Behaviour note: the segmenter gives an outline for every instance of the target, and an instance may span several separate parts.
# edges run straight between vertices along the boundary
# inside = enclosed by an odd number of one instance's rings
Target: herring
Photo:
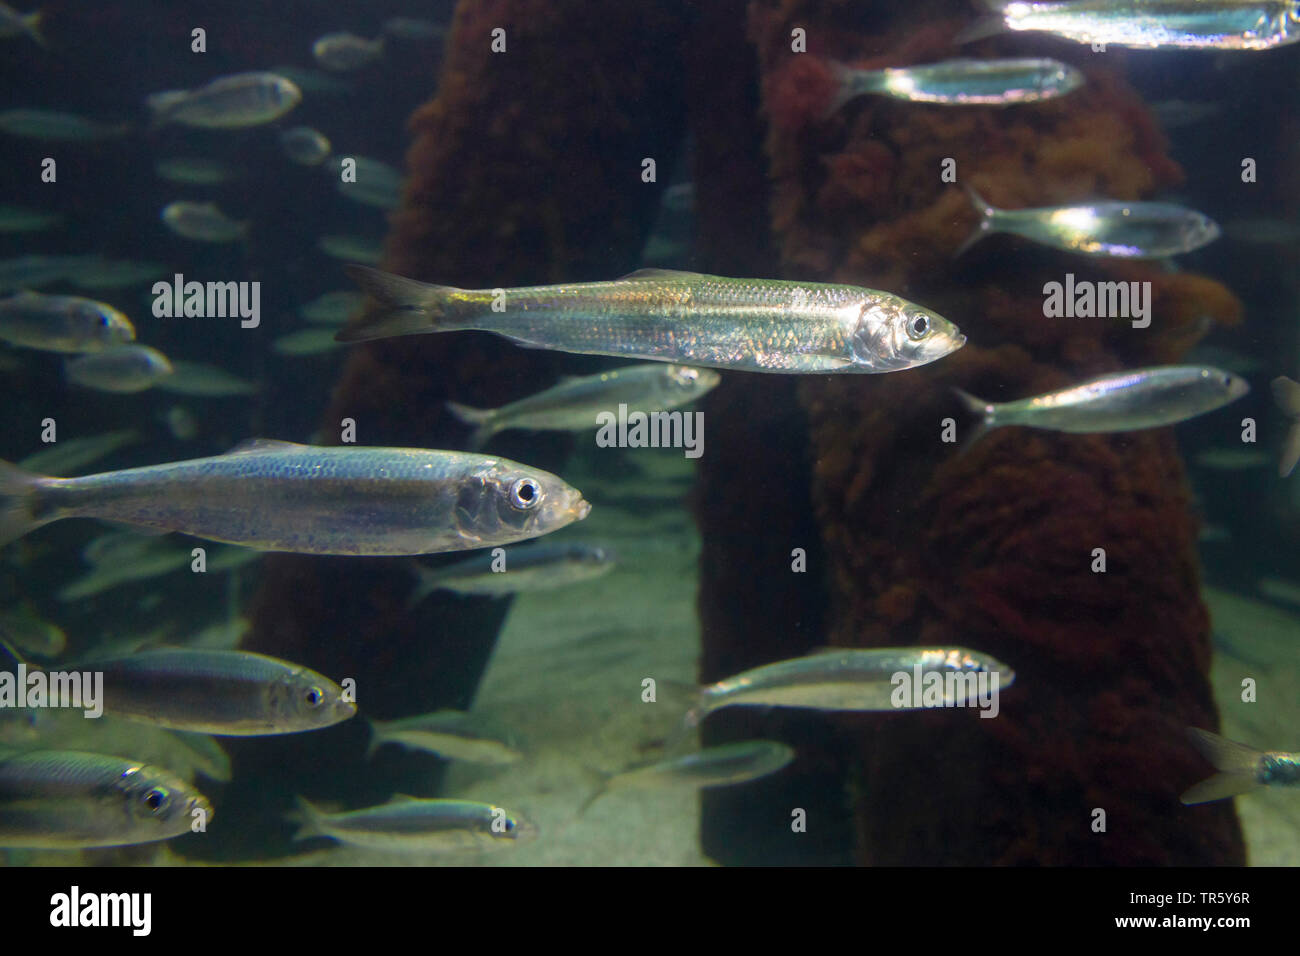
[[[980,240],[995,233],[1007,233],[1060,250],[1098,257],[1161,259],[1195,250],[1217,239],[1221,231],[1217,223],[1200,212],[1170,203],[1131,201],[1101,201],[1088,204],[1006,210],[992,207],[968,186],[967,192],[980,217],[976,227],[953,255],[960,256]]]
[[[291,160],[302,165],[315,166],[323,162],[329,157],[332,148],[329,140],[317,130],[306,126],[297,126],[284,131],[280,135],[279,139],[282,149]]]
[[[293,839],[298,840],[324,836],[351,845],[390,852],[433,853],[473,851],[505,847],[531,840],[537,835],[537,828],[519,815],[490,804],[444,799],[420,799],[399,795],[387,804],[348,812],[325,813],[303,798],[298,798],[299,812],[293,816],[302,826]]]
[[[623,405],[646,412],[664,411],[693,402],[714,388],[721,380],[717,372],[677,364],[646,363],[618,368],[587,376],[565,378],[558,384],[541,392],[496,409],[478,409],[452,402],[447,403],[448,409],[461,421],[476,428],[469,440],[471,449],[481,448],[494,434],[511,429],[564,430],[578,431],[598,428],[600,413]]]
[[[794,760],[796,752],[784,743],[770,740],[747,740],[741,742],[704,748],[696,752],[613,774],[603,774],[600,785],[584,804],[580,812],[610,791],[692,789],[740,784],[778,772]]]
[[[1014,683],[1014,670],[989,655],[960,647],[901,647],[865,649],[830,649],[805,656],[759,666],[700,689],[698,700],[686,716],[686,727],[694,727],[714,710],[738,705],[803,708],[832,711],[893,711],[935,706],[977,706],[977,698],[987,693],[980,683],[991,683],[992,694]],[[904,694],[902,674],[908,682],[918,677],[922,685]]]
[[[1300,754],[1277,751],[1262,752],[1201,729],[1188,728],[1188,735],[1194,746],[1218,771],[1215,775],[1191,787],[1179,797],[1186,806],[1218,800],[1250,792],[1265,786],[1300,786]]]
[[[171,771],[144,765],[124,757],[80,752],[47,750],[23,753],[0,760],[0,847],[67,849],[129,845],[168,839],[189,832],[196,822],[206,823],[212,816],[212,806],[204,796]]]
[[[466,595],[501,596],[522,591],[544,590],[561,587],[602,576],[613,569],[616,560],[609,549],[576,542],[556,543],[529,542],[498,552],[479,554],[444,567],[430,568],[418,563],[413,565],[418,581],[407,606],[415,606],[435,590],[447,590]]]
[[[313,57],[319,65],[335,72],[345,72],[355,70],[367,65],[376,60],[382,55],[384,47],[384,35],[372,40],[345,32],[338,32],[322,36],[313,43],[312,49]]]
[[[1008,31],[1042,31],[1083,44],[1151,49],[1166,48],[1234,50],[1260,50],[1300,41],[1300,4],[1295,0],[983,0],[994,16],[978,20],[958,35],[954,42],[962,43]]]
[[[129,344],[84,355],[68,361],[65,367],[66,379],[77,385],[111,393],[133,393],[147,390],[174,371],[169,359],[157,349],[139,344]]]
[[[175,730],[223,736],[262,736],[295,733],[323,728],[349,719],[356,714],[356,705],[346,698],[342,687],[313,670],[279,659],[246,651],[170,648],[137,652],[120,658],[85,662],[84,667],[103,674],[102,704],[107,714]]]
[[[964,345],[966,337],[947,319],[890,293],[851,286],[774,280],[737,279],[647,268],[613,281],[493,290],[469,290],[426,284],[353,264],[347,271],[382,306],[339,332],[338,340],[351,342],[401,335],[464,330],[492,331],[526,347],[762,372],[811,373],[845,372],[878,373],[911,368],[943,357]]]
[[[370,719],[371,737],[366,753],[368,757],[385,744],[396,744],[406,748],[434,753],[446,759],[486,765],[505,765],[517,762],[524,756],[505,737],[476,715],[457,710],[441,710],[433,713],[389,721]]]
[[[1276,405],[1289,421],[1288,430],[1284,440],[1279,460],[1278,473],[1280,477],[1288,477],[1300,460],[1300,384],[1284,375],[1272,379],[1271,388]]]
[[[253,394],[259,390],[256,384],[239,378],[219,367],[191,361],[172,360],[173,373],[158,384],[162,390],[179,394],[208,397],[226,397]]]
[[[90,142],[119,137],[130,131],[129,124],[106,124],[69,113],[35,109],[16,109],[0,112],[0,131],[16,136],[47,141],[70,142]]]
[[[91,517],[143,528],[171,531],[262,550],[317,554],[395,556],[490,547],[543,535],[586,517],[591,508],[578,491],[550,473],[501,458],[458,452],[403,448],[325,447],[255,438],[222,455],[73,478],[52,478],[30,474],[7,463],[0,464],[0,544],[45,524],[69,517]]]
[[[989,59],[956,59],[907,67],[872,70],[855,69],[830,60],[828,65],[838,85],[836,93],[826,111],[829,116],[850,101],[863,95],[881,95],[912,102],[964,106],[1007,106],[1038,102],[1066,95],[1082,86],[1086,80],[1081,71],[1060,61],[1043,58]]]
[[[62,353],[77,353],[97,351],[134,341],[135,329],[127,317],[107,303],[75,296],[57,296],[25,291],[0,302],[0,339],[19,346]]]
[[[1231,373],[1205,366],[1162,366],[1111,373],[1099,376],[1072,387],[1006,403],[991,403],[958,389],[953,389],[969,410],[980,418],[978,437],[991,428],[1014,425],[1082,434],[1131,431],[1172,425],[1217,409],[1250,392],[1248,382]]]
[[[249,222],[232,220],[213,202],[175,201],[165,206],[161,212],[161,219],[176,234],[191,240],[213,242],[227,242],[246,239],[250,226]]]
[[[170,123],[177,123],[191,127],[225,129],[246,127],[274,121],[297,106],[302,98],[301,90],[290,80],[278,74],[266,72],[249,72],[223,76],[197,89],[168,91],[149,96],[147,102],[154,128]]]

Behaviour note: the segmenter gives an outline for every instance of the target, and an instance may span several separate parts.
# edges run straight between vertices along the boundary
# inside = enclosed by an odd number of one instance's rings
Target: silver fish
[[[43,231],[58,226],[63,220],[62,214],[52,213],[5,204],[0,204],[0,233],[15,233]]]
[[[345,323],[354,314],[360,311],[365,302],[365,296],[360,293],[351,291],[336,291],[326,293],[301,306],[297,313],[308,322],[336,325]]]
[[[32,109],[17,109],[0,112],[0,131],[16,136],[47,141],[78,142],[89,142],[119,137],[130,131],[130,124],[105,124],[69,113]]]
[[[0,302],[0,339],[15,345],[47,351],[74,353],[97,351],[130,342],[135,339],[135,329],[127,317],[106,303],[74,296],[52,296],[26,291]]]
[[[150,261],[119,260],[109,259],[98,256],[68,257],[64,277],[67,281],[78,288],[94,290],[126,288],[150,281],[164,274],[168,270],[162,264]]]
[[[250,227],[249,221],[233,221],[213,202],[174,201],[161,210],[162,221],[174,232],[182,237],[198,241],[219,242],[237,241],[246,238]]]
[[[1174,204],[1154,202],[1104,201],[1082,205],[1003,210],[992,207],[968,187],[968,193],[980,217],[977,227],[953,255],[959,256],[980,240],[995,233],[1008,233],[1061,250],[1093,256],[1127,258],[1163,258],[1192,251],[1213,241],[1221,234],[1220,226],[1204,214]]]
[[[614,774],[607,774],[598,788],[583,806],[583,811],[607,792],[622,790],[651,790],[694,789],[739,784],[778,772],[794,760],[796,752],[784,743],[768,740],[749,740],[741,742],[710,747],[689,754]]]
[[[1290,422],[1280,455],[1278,472],[1280,477],[1288,477],[1300,460],[1300,384],[1285,376],[1279,376],[1271,381],[1271,388],[1275,403],[1281,412],[1288,418]]]
[[[259,390],[257,385],[237,377],[219,367],[190,361],[173,360],[173,374],[158,384],[162,390],[180,394],[209,397],[226,397],[253,394]]]
[[[45,448],[28,456],[17,463],[18,467],[30,471],[63,477],[119,449],[140,442],[140,433],[133,429],[124,429],[81,438],[66,439],[51,443]]]
[[[317,243],[318,248],[327,255],[334,258],[372,264],[379,262],[383,255],[384,239],[360,236],[331,234],[321,237]]]
[[[827,63],[838,86],[826,113],[831,115],[852,99],[866,95],[881,95],[912,102],[965,106],[1008,106],[1042,101],[1063,96],[1081,87],[1086,80],[1081,71],[1060,61],[1042,58],[1019,58],[990,60],[958,59],[909,67],[874,70],[854,69],[833,61]]]
[[[1222,407],[1250,392],[1248,382],[1231,373],[1203,366],[1164,366],[1105,374],[1066,389],[1006,403],[990,403],[961,390],[954,389],[968,409],[981,418],[980,432],[1010,424],[1073,433],[1101,433],[1129,431],[1172,425]]]
[[[206,822],[212,818],[212,806],[204,796],[170,771],[148,766],[120,757],[72,751],[35,751],[0,759],[0,846],[65,849],[139,844],[172,838],[191,831],[192,824],[201,817]]]
[[[894,675],[905,674],[909,679],[918,672],[923,682],[935,678],[941,682],[938,706],[958,706],[975,701],[979,677],[985,674],[994,691],[1012,685],[1015,675],[1011,668],[988,655],[960,647],[943,648],[905,647],[868,649],[835,649],[757,667],[702,688],[696,705],[687,713],[686,726],[696,726],[707,714],[726,706],[749,705],[843,711],[891,711],[916,708],[909,694],[902,700],[896,695],[899,684]]]
[[[1236,50],[1262,50],[1300,40],[1300,4],[1295,0],[984,0],[995,16],[972,25],[958,36],[956,42],[966,42],[1005,31],[1044,31],[1075,42],[1147,49],[1168,48]]]
[[[536,838],[537,828],[519,815],[489,804],[455,800],[399,797],[384,805],[343,813],[324,813],[299,796],[299,813],[296,817],[301,827],[294,840],[323,836],[351,845],[392,852],[430,853],[476,851],[504,847]]]
[[[302,99],[301,90],[290,80],[278,74],[266,72],[251,72],[224,76],[193,90],[167,91],[149,96],[147,102],[155,128],[171,122],[193,127],[226,129],[245,127],[274,121],[294,108]]]
[[[413,565],[419,581],[408,603],[413,607],[435,590],[445,589],[462,594],[498,596],[524,591],[544,590],[561,587],[602,576],[613,569],[616,559],[608,548],[579,543],[528,542],[502,551],[500,555],[489,553],[478,554],[453,564],[435,568]]]
[[[279,139],[282,149],[291,160],[302,165],[315,166],[323,162],[329,157],[332,147],[328,138],[313,128],[304,126],[297,126],[281,132]]]
[[[400,203],[404,184],[402,174],[390,165],[379,160],[357,156],[335,156],[329,166],[335,175],[339,193],[346,198],[364,205],[385,209],[395,209]]]
[[[259,736],[295,733],[323,728],[349,719],[356,714],[356,705],[345,699],[343,689],[320,673],[279,659],[245,651],[178,648],[137,652],[122,658],[86,662],[83,668],[103,674],[103,707],[108,714],[178,730],[224,736]]]
[[[384,36],[371,40],[345,32],[324,35],[313,43],[312,49],[313,57],[320,66],[336,72],[344,72],[358,69],[376,60],[382,55],[384,46]]]
[[[234,174],[228,165],[219,160],[201,157],[172,157],[160,160],[154,165],[155,172],[162,178],[172,182],[190,185],[213,185],[226,182],[233,178]]]
[[[351,555],[409,555],[501,545],[546,534],[587,516],[590,507],[580,493],[552,474],[501,458],[459,452],[401,448],[323,447],[260,439],[250,441],[223,455],[67,479],[38,477],[6,464],[0,467],[0,542],[9,541],[47,523],[69,517],[92,517],[135,526],[183,533],[267,551]]]
[[[26,35],[43,47],[48,46],[39,29],[43,15],[43,11],[34,11],[30,13],[21,13],[6,3],[0,2],[0,38],[10,38]]]
[[[385,744],[396,744],[403,747],[435,753],[443,758],[488,765],[504,765],[518,762],[523,756],[503,735],[476,715],[457,710],[442,710],[429,714],[389,721],[370,720],[372,735],[366,752],[368,757]]]
[[[81,356],[66,363],[65,372],[69,381],[82,386],[111,393],[132,393],[144,391],[173,372],[171,364],[166,355],[151,347],[133,343]]]
[[[471,329],[495,332],[527,347],[764,372],[818,373],[835,372],[879,373],[910,368],[941,358],[964,345],[966,337],[945,318],[889,293],[851,286],[774,280],[736,279],[648,268],[614,281],[500,290],[466,290],[426,284],[359,266],[348,266],[348,274],[381,303],[382,309],[339,332],[339,341],[358,341],[399,335]]]
[[[308,328],[295,331],[276,338],[271,344],[272,350],[278,354],[288,356],[301,356],[316,355],[334,351],[339,348],[334,332],[328,328]]]
[[[384,35],[406,40],[427,40],[436,38],[445,34],[446,30],[442,25],[429,21],[407,17],[393,17],[384,21],[381,28]]]
[[[459,420],[476,428],[470,439],[470,448],[479,448],[498,432],[517,428],[541,430],[585,430],[598,428],[598,413],[617,409],[620,404],[646,412],[663,411],[693,402],[714,388],[720,382],[720,375],[712,370],[672,364],[645,363],[586,376],[565,378],[556,386],[496,409],[478,409],[451,402],[446,406]]]
[[[1186,806],[1222,799],[1249,792],[1265,786],[1300,787],[1300,754],[1277,751],[1262,752],[1212,733],[1195,728],[1188,728],[1189,738],[1196,748],[1219,771],[1215,775],[1193,786],[1181,795],[1180,800]]]

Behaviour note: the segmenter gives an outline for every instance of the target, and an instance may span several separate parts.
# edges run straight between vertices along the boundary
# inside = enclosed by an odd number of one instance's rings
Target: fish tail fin
[[[1252,791],[1261,786],[1258,777],[1259,762],[1262,754],[1255,749],[1201,729],[1188,728],[1189,739],[1206,760],[1220,772],[1186,790],[1179,798],[1183,804],[1190,805],[1222,799]]]
[[[417,561],[411,561],[409,565],[417,580],[407,601],[407,611],[416,607],[441,586],[441,576],[438,571],[427,567]]]
[[[341,342],[363,341],[396,336],[443,331],[445,326],[445,302],[452,288],[427,284],[357,264],[350,264],[345,267],[346,274],[355,281],[361,289],[379,303],[380,308],[363,314],[360,319],[339,331],[335,338]]]
[[[51,521],[55,517],[37,518],[35,511],[37,489],[44,479],[7,462],[0,461],[0,547]]]
[[[969,248],[994,231],[994,220],[997,210],[983,199],[973,188],[966,186],[965,190],[979,217],[978,221],[974,229],[952,255],[955,260],[964,254]]]
[[[469,451],[479,451],[498,430],[494,420],[496,411],[492,409],[480,409],[448,401],[445,406],[460,422],[475,427],[469,439]]]
[[[146,99],[146,105],[150,113],[150,130],[155,130],[168,122],[171,108],[178,103],[188,95],[188,90],[171,90],[149,95]]]
[[[364,759],[368,760],[372,758],[373,754],[386,742],[383,733],[385,726],[383,722],[370,718],[369,722],[370,736],[366,750],[364,755]]]
[[[856,70],[835,60],[827,59],[822,61],[832,78],[834,92],[822,113],[822,118],[827,118],[838,112],[844,105],[860,96],[874,92],[879,83],[876,78],[883,77],[881,71],[866,71]]]
[[[963,453],[985,436],[989,431],[999,426],[995,419],[996,406],[960,388],[953,387],[952,390],[967,411],[978,419],[975,429],[962,441],[958,454]]]
[[[957,33],[951,41],[954,46],[962,45],[1008,32],[1004,15],[1004,8],[1007,4],[1007,0],[979,0],[979,5],[987,12],[970,23]]]
[[[323,813],[304,797],[300,795],[295,797],[296,808],[285,814],[285,819],[297,824],[299,828],[292,838],[294,842],[327,835],[322,826]]]
[[[45,10],[38,10],[22,16],[24,31],[42,48],[48,49],[49,45],[41,31],[42,22],[45,14]]]

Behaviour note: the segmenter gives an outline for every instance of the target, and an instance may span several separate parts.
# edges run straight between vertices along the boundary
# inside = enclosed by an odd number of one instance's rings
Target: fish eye
[[[100,312],[99,317],[99,325],[103,328],[107,328],[111,325],[109,315]]]
[[[924,338],[929,334],[931,326],[930,320],[926,315],[918,314],[910,317],[907,322],[906,331],[909,338],[916,340],[920,340]]]
[[[528,510],[536,506],[541,498],[541,492],[540,485],[533,478],[520,478],[512,485],[510,491],[510,499],[513,506],[521,510]]]
[[[505,819],[505,830],[507,833],[515,831],[517,825],[515,821],[509,818]]]
[[[169,797],[168,793],[165,789],[155,787],[146,792],[142,797],[142,801],[147,808],[152,812],[157,812],[165,807],[169,801]]]
[[[304,699],[307,704],[312,707],[318,707],[324,702],[324,693],[321,688],[314,686],[305,691]]]

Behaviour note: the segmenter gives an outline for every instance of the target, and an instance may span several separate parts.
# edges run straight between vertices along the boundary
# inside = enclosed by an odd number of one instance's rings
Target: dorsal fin
[[[673,278],[700,278],[702,274],[688,271],[654,268],[642,268],[620,277],[619,281],[628,281]]]
[[[292,449],[301,449],[309,447],[303,444],[272,439],[260,438],[254,438],[243,441],[229,450],[226,454],[237,454],[277,450],[286,451]]]

